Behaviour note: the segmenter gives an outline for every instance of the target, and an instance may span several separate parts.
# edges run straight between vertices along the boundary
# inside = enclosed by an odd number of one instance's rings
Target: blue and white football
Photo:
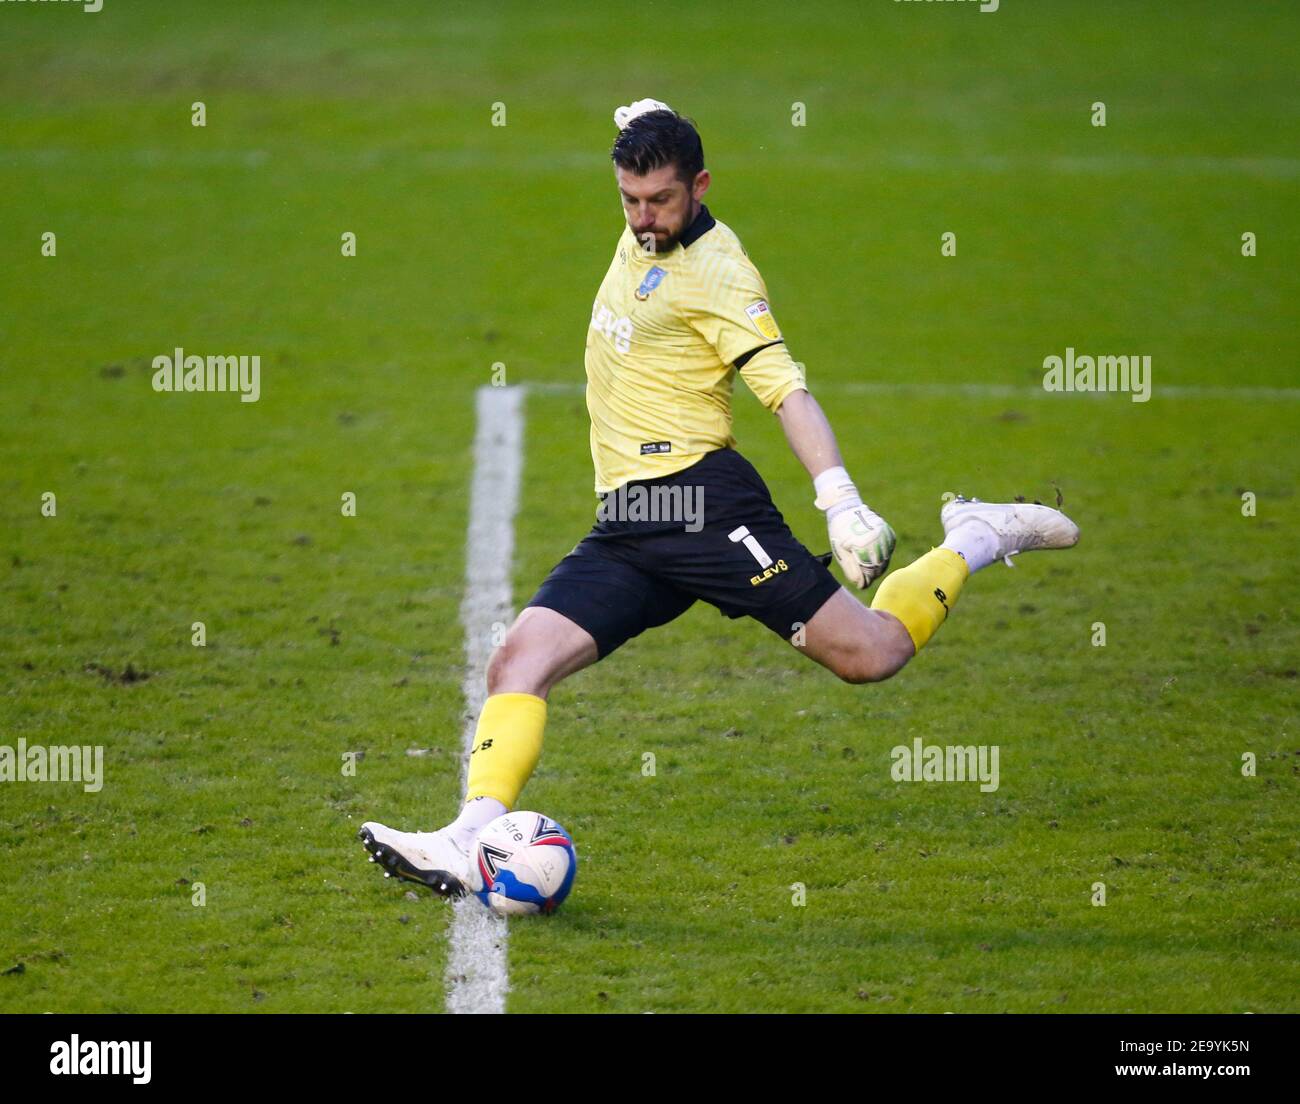
[[[475,844],[474,859],[483,888],[476,894],[481,902],[498,916],[511,916],[553,913],[570,893],[576,873],[577,861],[572,837],[558,823],[536,812],[515,811],[496,818],[481,831]]]

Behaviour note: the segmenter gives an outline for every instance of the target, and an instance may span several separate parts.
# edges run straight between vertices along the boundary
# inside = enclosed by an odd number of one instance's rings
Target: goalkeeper
[[[543,582],[488,663],[487,692],[471,752],[466,799],[457,819],[437,832],[406,832],[368,821],[359,833],[368,852],[389,872],[453,897],[482,887],[470,857],[478,830],[514,805],[540,756],[549,690],[562,679],[606,657],[630,638],[674,619],[700,599],[732,618],[751,616],[847,683],[888,679],[905,665],[945,621],[970,573],[1022,551],[1073,546],[1079,530],[1063,513],[1039,504],[992,504],[958,498],[941,510],[944,543],[881,581],[869,608],[834,580],[825,557],[816,557],[795,539],[755,469],[738,453],[731,431],[731,391],[736,373],[778,419],[791,448],[812,479],[816,506],[825,512],[832,553],[849,585],[863,591],[886,572],[896,541],[891,526],[866,504],[845,468],[832,428],[784,343],[761,277],[733,230],[715,219],[702,201],[711,181],[693,122],[655,101],[646,99],[614,113],[619,132],[611,154],[627,223],[593,305],[585,356],[595,490],[603,498],[596,525]]]

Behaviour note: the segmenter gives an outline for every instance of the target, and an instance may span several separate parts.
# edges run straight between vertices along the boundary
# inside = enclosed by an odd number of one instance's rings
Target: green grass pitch
[[[581,358],[590,305],[622,223],[607,157],[615,105],[655,95],[697,119],[715,181],[709,207],[742,236],[866,497],[899,531],[898,565],[936,543],[941,493],[1063,498],[1084,533],[1079,547],[979,574],[932,645],[892,682],[843,685],[757,626],[699,606],[554,691],[542,765],[523,797],[573,831],[582,863],[573,897],[554,920],[511,924],[509,1011],[1300,1011],[1297,551],[1297,364],[1298,11],[1289,3],[1004,2],[995,14],[964,4],[655,5],[648,25],[629,6],[106,2],[96,15],[69,4],[0,5],[0,743],[104,745],[104,786],[0,784],[0,1011],[440,1011],[449,909],[380,880],[352,836],[367,817],[431,829],[455,813],[461,743],[462,594],[475,391],[504,362],[510,383],[575,385],[529,394],[514,592],[519,605],[594,519]],[[768,414],[738,384],[735,432],[797,534],[818,552],[827,545],[808,481]],[[1035,394],[1045,357],[1066,350],[1152,356],[1153,398]],[[261,399],[154,393],[149,360],[174,348],[262,356]],[[914,740],[1001,747],[1000,789],[893,782],[888,751]]]

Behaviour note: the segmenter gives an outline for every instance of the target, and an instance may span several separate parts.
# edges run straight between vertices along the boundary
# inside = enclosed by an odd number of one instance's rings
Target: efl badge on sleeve
[[[657,266],[652,266],[635,292],[636,299],[644,301],[659,285],[666,274],[665,270]]]
[[[746,307],[746,313],[757,330],[762,335],[773,341],[780,339],[780,333],[767,303],[763,300],[759,300]]]

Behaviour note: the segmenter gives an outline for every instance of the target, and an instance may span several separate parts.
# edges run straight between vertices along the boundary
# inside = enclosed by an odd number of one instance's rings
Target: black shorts
[[[601,658],[645,630],[674,620],[701,598],[730,618],[750,616],[788,640],[841,586],[828,570],[830,555],[815,556],[794,538],[757,471],[735,449],[725,448],[711,452],[684,470],[660,479],[634,481],[603,497],[595,527],[550,573],[528,605],[555,609],[593,635]]]

